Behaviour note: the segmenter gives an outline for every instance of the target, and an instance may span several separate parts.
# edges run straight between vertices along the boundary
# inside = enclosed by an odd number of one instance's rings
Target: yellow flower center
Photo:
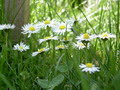
[[[86,67],[91,68],[93,67],[93,64],[92,63],[88,63],[87,62]]]
[[[44,20],[44,24],[50,24],[50,20],[46,20],[45,22]]]
[[[21,46],[18,47],[21,49],[23,49],[23,47]]]
[[[63,40],[67,41],[68,40],[69,40],[66,36]]]
[[[59,46],[56,47],[58,48],[64,48],[64,46],[63,45],[59,45]]]
[[[83,38],[85,39],[89,39],[90,38],[89,34],[85,33],[87,34],[83,34]]]
[[[108,37],[108,35],[109,34],[105,33],[101,35],[104,37]]]
[[[52,37],[50,35],[49,37],[45,37],[44,39],[51,39]]]
[[[65,25],[61,25],[59,28],[60,30],[61,28],[61,30],[66,28],[66,26]]]
[[[86,46],[82,43],[79,43],[79,46]]]
[[[31,31],[35,31],[35,28],[31,26],[29,29]]]
[[[46,49],[44,48],[40,49],[38,49],[38,52],[42,52]]]

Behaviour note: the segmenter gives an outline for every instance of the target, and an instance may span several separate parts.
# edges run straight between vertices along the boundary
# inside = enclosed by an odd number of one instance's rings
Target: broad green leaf
[[[58,66],[57,70],[59,70],[61,72],[67,72],[68,70],[67,66],[65,65],[61,65],[63,66]]]
[[[64,81],[64,76],[63,75],[59,75],[57,76],[51,80],[50,84],[49,85],[52,89],[49,89],[52,90],[54,87],[55,87],[62,83],[63,79]]]
[[[38,85],[39,85],[43,88],[49,88],[49,81],[48,80],[38,79]]]
[[[72,69],[73,67],[73,65],[71,64],[69,64],[69,70],[67,65],[62,65],[57,67],[57,71],[58,70],[61,72],[66,72]]]
[[[100,90],[100,88],[96,83],[92,83],[91,88],[90,90]]]

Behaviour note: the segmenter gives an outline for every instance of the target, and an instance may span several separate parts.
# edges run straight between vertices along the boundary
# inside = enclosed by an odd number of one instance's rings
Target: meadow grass
[[[51,20],[55,19],[58,22],[66,22],[66,20],[70,20],[75,21],[72,26],[71,33],[67,32],[67,26],[65,33],[60,35],[53,32],[51,27],[39,28],[41,33],[33,33],[28,39],[28,35],[23,34],[25,38],[21,38],[17,43],[12,40],[9,36],[11,30],[0,30],[0,34],[1,38],[0,43],[0,89],[5,90],[9,88],[11,90],[119,90],[120,88],[120,69],[119,71],[120,65],[120,60],[119,62],[120,54],[120,14],[120,0],[102,0],[99,2],[93,2],[90,0],[88,4],[87,1],[82,1],[82,3],[76,3],[80,0],[30,0],[30,23],[37,24],[46,20]],[[111,38],[103,40],[104,39],[98,38],[94,39],[90,41],[90,47],[82,49],[75,48],[73,43],[76,43],[76,37],[86,33],[93,35],[94,34],[98,35],[106,32],[111,33],[116,35],[116,38]],[[98,67],[99,67],[99,72],[95,72],[91,74],[88,72],[83,72],[79,65],[86,63],[91,63]],[[4,11],[4,4],[3,0],[0,0],[0,14],[1,15],[0,20],[0,24],[5,24],[7,20],[6,19]],[[20,44],[18,43],[23,42],[31,48],[22,52],[13,49],[15,44]],[[43,39],[43,38],[51,35],[58,36],[59,39],[57,40],[46,41],[39,44],[38,39]],[[36,56],[32,56],[32,52],[38,52],[37,50],[44,47],[49,48],[49,51],[45,51],[44,53],[40,53]],[[63,45],[67,47],[63,49],[56,50],[56,45]],[[35,30],[32,26],[31,32]],[[64,39],[65,37],[65,41],[60,41]],[[20,31],[23,32],[23,30]]]

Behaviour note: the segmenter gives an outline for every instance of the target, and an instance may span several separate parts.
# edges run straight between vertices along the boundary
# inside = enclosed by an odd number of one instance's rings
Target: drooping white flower
[[[97,38],[97,36],[95,35],[90,35],[88,33],[82,34],[79,36],[78,35],[76,39],[80,41],[87,41],[88,42],[92,40],[93,39]]]
[[[13,24],[1,24],[0,26],[0,30],[10,29],[14,29],[15,27],[15,25]]]
[[[80,49],[78,50],[82,49],[87,48],[89,49],[89,45],[90,46],[88,42],[87,46],[83,43],[79,41],[76,42],[78,43],[73,43],[73,45],[74,47]]]
[[[115,36],[114,34],[105,32],[106,33],[103,33],[97,36],[100,38],[103,39],[116,38],[116,34]]]
[[[60,34],[60,35],[65,33],[66,32],[70,32],[72,27],[71,28],[70,24],[63,23],[59,23],[54,26],[56,27],[53,27],[53,32],[57,33],[55,34]]]
[[[36,25],[37,24],[27,24],[22,27],[23,32],[21,33],[26,34],[28,34],[28,37],[32,36],[30,35],[34,33],[39,33],[41,27]]]
[[[101,68],[97,67],[94,67],[96,66],[91,63],[85,63],[87,64],[82,64],[78,66],[82,69],[83,72],[89,72],[91,74],[95,72],[99,72],[100,70],[99,69]]]
[[[42,22],[40,22],[36,25],[40,26],[45,29],[48,27],[54,27],[57,23],[54,19],[52,20],[46,20]]]
[[[67,43],[73,40],[69,39],[71,38],[66,37],[60,40],[61,41],[65,43]]]
[[[54,48],[57,50],[61,50],[66,49],[66,46],[62,45],[59,45]]]
[[[58,40],[58,37],[56,36],[47,36],[49,37],[45,37],[42,39],[37,40],[39,41],[39,45],[40,44],[43,42],[53,40]]]
[[[49,48],[40,48],[42,49],[38,49],[38,51],[32,53],[32,56],[35,56],[39,54],[40,53],[41,53],[45,52],[49,50]]]
[[[25,51],[31,48],[28,47],[30,46],[25,45],[23,42],[19,42],[21,43],[19,44],[14,45],[14,48],[12,49],[20,51],[21,52]]]

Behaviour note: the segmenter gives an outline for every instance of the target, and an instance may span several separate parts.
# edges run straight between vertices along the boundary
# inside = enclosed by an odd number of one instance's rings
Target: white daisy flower
[[[46,29],[48,27],[54,27],[57,22],[53,19],[54,20],[46,20],[42,22],[38,23],[38,26],[42,26],[41,27]]]
[[[32,56],[35,56],[39,54],[40,53],[41,53],[45,52],[49,50],[49,48],[40,48],[42,49],[38,49],[38,51],[32,53]]]
[[[110,33],[109,35],[106,31],[105,33],[98,35],[99,38],[106,40],[110,38],[116,38],[116,35]]]
[[[53,40],[58,40],[58,37],[56,36],[47,36],[49,37],[45,37],[42,39],[37,40],[39,41],[39,45],[40,44],[43,42]]]
[[[78,66],[82,69],[83,72],[89,72],[91,74],[95,72],[99,72],[99,67],[94,67],[96,66],[91,63],[85,63],[87,64],[82,64]]]
[[[1,24],[0,26],[0,30],[9,29],[14,29],[15,27],[15,25],[9,24]]]
[[[54,48],[57,50],[62,50],[67,48],[63,45],[59,45]]]
[[[84,41],[88,42],[95,38],[97,38],[97,36],[95,35],[90,35],[87,33],[83,34],[82,33],[79,37],[78,35],[76,39],[80,41]]]
[[[39,25],[39,27],[35,24],[27,24],[22,27],[23,32],[21,33],[25,34],[29,34],[28,37],[32,36],[30,35],[34,33],[39,33],[41,27]]]
[[[69,32],[71,31],[71,27],[70,24],[62,23],[58,23],[58,25],[57,23],[55,27],[53,27],[53,32],[55,32],[57,34],[64,34],[66,31]]]
[[[73,43],[74,47],[80,49],[78,50],[86,48],[86,45],[83,43],[79,41],[76,42],[78,43]],[[89,49],[90,44],[88,42],[87,47]]]
[[[14,48],[12,49],[20,51],[21,52],[25,51],[31,48],[28,47],[30,46],[25,45],[23,42],[19,42],[21,43],[19,44],[14,45]]]

